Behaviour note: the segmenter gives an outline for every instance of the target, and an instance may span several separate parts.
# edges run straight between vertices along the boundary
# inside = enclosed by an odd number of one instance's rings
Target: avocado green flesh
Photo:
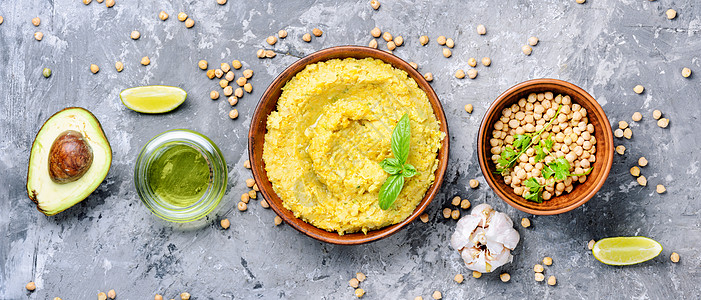
[[[27,178],[27,191],[30,199],[36,203],[38,210],[47,215],[54,215],[78,203],[90,195],[106,177],[111,165],[112,155],[111,148],[99,122],[92,113],[82,108],[73,107],[62,110],[55,114],[46,121],[38,133],[33,143],[30,156]],[[86,173],[76,181],[65,183],[57,183],[52,180],[49,174],[49,152],[52,144],[57,137],[66,130],[74,130],[80,132],[93,150],[93,160],[92,164]]]
[[[153,86],[143,86],[126,89],[120,93],[120,98],[123,104],[128,108],[137,112],[153,114],[169,112],[181,105],[187,99],[187,94],[183,89],[176,87],[155,85]]]

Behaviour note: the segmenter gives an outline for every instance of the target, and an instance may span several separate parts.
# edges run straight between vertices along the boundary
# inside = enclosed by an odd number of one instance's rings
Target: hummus
[[[407,73],[379,60],[371,59],[335,59],[310,65],[300,72],[285,85],[275,111],[268,116],[263,155],[267,175],[285,208],[291,210],[296,217],[326,231],[336,231],[339,235],[360,231],[364,233],[403,221],[412,213],[434,180],[438,163],[437,154],[445,134],[439,130],[439,125],[426,94]],[[391,134],[396,124],[405,112],[409,114],[411,131],[411,150],[407,161],[417,169],[417,175],[406,179],[403,189],[390,209],[380,210],[378,198],[380,188],[389,175],[378,164],[386,158],[391,157]]]

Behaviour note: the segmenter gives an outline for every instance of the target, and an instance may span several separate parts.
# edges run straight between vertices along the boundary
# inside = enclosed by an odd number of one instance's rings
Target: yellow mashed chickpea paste
[[[412,213],[434,180],[438,163],[437,154],[445,134],[439,130],[439,124],[425,93],[407,73],[379,60],[370,58],[362,59],[332,59],[310,65],[300,72],[284,86],[275,111],[268,116],[263,155],[268,176],[277,194],[281,197],[284,207],[292,211],[295,216],[319,228],[343,234],[377,229],[403,221]],[[403,189],[390,209],[380,210],[378,199],[380,188],[389,175],[378,164],[391,155],[391,134],[396,124],[405,112],[409,114],[411,133],[411,147],[407,162],[416,167],[418,175],[406,179]]]

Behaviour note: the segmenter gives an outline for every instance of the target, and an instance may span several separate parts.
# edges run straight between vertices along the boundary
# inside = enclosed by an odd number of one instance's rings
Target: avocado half
[[[90,195],[102,182],[106,177],[111,166],[112,156],[111,147],[97,118],[86,109],[77,107],[69,107],[56,113],[45,122],[37,134],[33,143],[30,156],[27,177],[27,192],[30,199],[35,202],[39,211],[49,216],[54,215],[78,203]]]

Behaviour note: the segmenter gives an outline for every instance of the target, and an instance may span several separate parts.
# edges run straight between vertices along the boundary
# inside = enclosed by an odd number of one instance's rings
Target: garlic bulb
[[[512,261],[511,251],[516,247],[520,239],[520,235],[513,227],[513,222],[506,214],[493,210],[491,206],[487,204],[480,204],[473,208],[470,215],[466,215],[459,220],[456,226],[456,230],[451,238],[451,247],[459,251],[465,263],[469,269],[483,273],[488,273],[505,264]]]

